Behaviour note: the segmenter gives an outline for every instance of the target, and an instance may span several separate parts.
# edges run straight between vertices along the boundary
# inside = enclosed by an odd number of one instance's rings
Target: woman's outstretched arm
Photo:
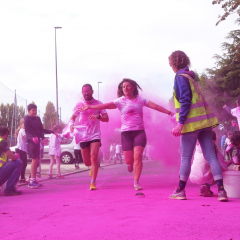
[[[92,105],[84,105],[78,108],[78,112],[79,111],[81,112],[86,110],[89,109],[101,110],[106,109],[115,109],[118,107],[112,102],[104,104]]]
[[[147,107],[163,113],[165,113],[172,116],[175,114],[170,111],[166,109],[161,106],[154,103],[150,101],[149,101],[147,105]]]

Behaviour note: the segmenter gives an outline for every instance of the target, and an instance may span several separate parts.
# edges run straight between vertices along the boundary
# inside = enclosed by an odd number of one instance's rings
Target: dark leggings
[[[228,160],[231,160],[232,158],[233,151],[234,147],[232,147],[227,154]]]
[[[81,151],[80,149],[74,149],[75,161],[75,165],[81,163],[79,162],[83,162]]]
[[[25,179],[25,173],[27,165],[27,154],[26,152],[21,150],[17,148],[15,149],[16,153],[18,153],[20,156],[20,160],[21,160],[23,164],[21,174],[21,179]]]

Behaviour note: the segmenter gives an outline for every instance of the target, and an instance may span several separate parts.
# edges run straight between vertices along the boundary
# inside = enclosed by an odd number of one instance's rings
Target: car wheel
[[[73,158],[71,154],[67,152],[63,152],[61,155],[61,159],[62,163],[67,164],[69,164],[73,162]]]

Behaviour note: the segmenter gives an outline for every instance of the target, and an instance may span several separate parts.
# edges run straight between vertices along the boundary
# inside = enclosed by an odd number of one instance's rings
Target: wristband
[[[100,113],[99,116],[97,119],[100,119],[101,117]]]
[[[169,110],[168,115],[171,115],[171,111],[170,112]]]

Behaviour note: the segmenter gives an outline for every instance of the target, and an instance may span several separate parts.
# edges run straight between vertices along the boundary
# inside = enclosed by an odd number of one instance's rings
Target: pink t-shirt
[[[85,111],[79,113],[77,110],[77,108],[82,106],[83,105],[87,104],[88,105],[94,105],[103,104],[100,101],[93,99],[89,101],[85,101],[83,98],[83,100],[77,103],[74,109],[74,110],[73,114],[79,118],[78,122],[75,124],[78,125],[85,126],[86,128],[86,136],[79,142],[86,142],[91,141],[97,139],[101,139],[100,124],[100,120],[98,119],[90,121],[89,116],[94,115],[102,115],[106,113],[106,110],[99,110],[89,109]]]
[[[123,131],[144,130],[143,113],[143,107],[147,105],[149,101],[148,99],[143,98],[138,95],[136,99],[132,100],[127,99],[125,96],[123,96],[113,101],[114,103],[120,111],[121,115],[121,120],[122,122],[121,131]]]
[[[231,109],[231,114],[237,118],[238,122],[239,129],[240,127],[240,107],[236,107],[238,108]]]

